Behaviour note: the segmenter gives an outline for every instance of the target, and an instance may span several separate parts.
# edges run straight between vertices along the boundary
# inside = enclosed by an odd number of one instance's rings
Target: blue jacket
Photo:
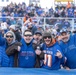
[[[0,31],[0,46],[4,48],[6,47],[6,41],[5,43],[6,39],[2,37],[2,33]]]
[[[68,13],[68,17],[74,17],[74,9],[73,8],[69,8],[67,11]]]
[[[74,35],[70,35],[70,38],[68,42],[66,43],[60,42],[60,45],[62,49],[64,54],[67,58],[66,66],[70,68],[71,69],[75,69],[76,67],[76,34]]]
[[[43,46],[43,50],[45,54],[53,56],[52,57],[52,63],[50,68],[47,64],[48,64],[48,58],[45,66],[44,63],[42,67],[47,69],[54,70],[60,69],[61,62],[61,58],[60,60],[59,58],[55,56],[57,51],[58,51],[58,50],[62,53],[60,46],[59,47],[58,43],[54,43],[56,44],[51,45],[53,46],[47,47],[45,43]],[[62,55],[63,55],[64,54],[62,54]]]
[[[33,68],[35,66],[36,58],[35,50],[33,48],[32,43],[31,41],[30,45],[27,46],[25,41],[24,40],[23,38],[21,41],[22,44],[21,49],[19,53],[19,59],[18,63],[19,67],[29,68]]]
[[[0,45],[3,49],[3,52],[2,59],[3,57],[2,62],[5,63],[1,66],[7,66],[7,65],[4,64],[8,64],[8,68],[9,67],[15,66],[14,65],[14,56],[13,55],[11,56],[7,56],[6,51],[7,48],[9,47],[7,43],[5,37],[4,39],[0,33]],[[5,57],[4,58],[4,56],[5,56]],[[5,60],[4,61],[4,59],[5,59]]]
[[[1,47],[0,48],[0,66],[3,67],[8,67],[9,63],[8,65],[9,62],[9,59],[5,52],[5,49]]]

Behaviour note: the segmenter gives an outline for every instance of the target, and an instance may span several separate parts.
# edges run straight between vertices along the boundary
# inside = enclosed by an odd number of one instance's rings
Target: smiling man
[[[65,66],[66,69],[76,69],[76,57],[75,59],[76,55],[76,34],[73,35],[73,34],[70,35],[67,30],[64,30],[64,29],[60,31],[62,39],[63,40],[59,43],[61,48],[62,48],[64,54],[67,58],[67,60]]]
[[[31,31],[29,30],[25,30],[24,32],[23,39],[21,41],[22,45],[19,53],[19,67],[28,68],[34,68],[36,64],[37,66],[38,64],[36,62],[36,56],[35,49],[33,47],[33,35]]]
[[[47,69],[54,70],[60,69],[61,61],[61,60],[63,57],[63,55],[61,49],[57,43],[56,43],[52,37],[51,32],[46,31],[43,33],[43,37],[44,43],[42,47],[44,54],[44,61],[43,59],[44,63],[42,67]]]

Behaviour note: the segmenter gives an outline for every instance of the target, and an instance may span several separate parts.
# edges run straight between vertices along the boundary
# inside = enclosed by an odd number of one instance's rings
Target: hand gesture
[[[55,56],[59,57],[57,58],[62,58],[62,54],[58,49]]]

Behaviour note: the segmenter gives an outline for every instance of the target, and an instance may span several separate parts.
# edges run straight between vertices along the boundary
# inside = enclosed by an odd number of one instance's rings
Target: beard
[[[67,39],[63,39],[61,40],[65,43],[69,41],[70,37],[65,38]]]

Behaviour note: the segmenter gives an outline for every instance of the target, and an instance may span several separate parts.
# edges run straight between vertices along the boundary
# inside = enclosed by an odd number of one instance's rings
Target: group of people
[[[0,57],[0,66],[3,67],[12,67],[29,68],[43,68],[51,70],[54,70],[63,69],[61,68],[66,69],[75,69],[76,67],[76,58],[75,60],[76,54],[75,55],[76,49],[76,34],[74,33],[70,33],[65,29],[60,30],[60,35],[57,37],[55,37],[51,34],[52,32],[44,30],[43,34],[41,31],[37,30],[33,33],[35,34],[32,33],[31,29],[25,29],[24,33],[23,34],[23,35],[18,34],[20,33],[15,34],[16,32],[11,29],[5,33],[3,37],[1,29],[0,31],[0,54],[1,52]],[[18,41],[18,39],[17,35],[18,36],[20,37]]]
[[[21,6],[21,4],[18,5],[14,4],[11,3],[11,4],[7,6],[7,8],[4,7],[0,13],[0,16],[4,17],[5,16],[17,17],[21,17],[25,16],[24,20],[24,24],[23,24],[21,32],[20,30],[15,28],[16,21],[15,23],[14,21],[16,20],[11,20],[13,23],[9,23],[8,24],[9,20],[2,18],[3,22],[7,22],[8,25],[10,25],[12,26],[7,26],[7,31],[3,33],[3,31],[1,27],[0,30],[0,66],[3,67],[11,67],[28,68],[43,68],[51,70],[65,69],[69,70],[72,69],[76,69],[76,53],[75,55],[76,49],[76,35],[75,31],[74,33],[67,31],[67,29],[63,29],[64,25],[70,28],[70,23],[66,21],[65,22],[63,25],[61,21],[61,20],[57,22],[62,24],[63,26],[61,30],[56,30],[60,33],[58,34],[56,33],[47,29],[47,30],[40,29],[40,26],[38,29],[36,26],[37,20],[35,19],[36,21],[32,22],[31,17],[28,16],[33,16],[45,16],[49,17],[52,15],[48,15],[47,11],[45,15],[43,14],[44,12],[41,7],[31,5],[27,7],[26,8],[26,4],[24,2]],[[49,14],[54,14],[53,11],[52,7],[50,10],[49,8]],[[58,9],[55,10],[58,12],[55,12],[55,17],[58,17],[56,16],[57,14],[59,15],[58,11],[60,10]],[[66,10],[62,9],[62,13],[65,13],[65,11]],[[65,17],[66,15],[64,14],[61,16]],[[34,14],[34,13],[35,9],[36,11],[35,15]],[[70,8],[71,13],[72,12],[71,9],[73,8]],[[2,23],[3,26],[6,24]],[[73,16],[71,15],[70,15],[71,17]],[[14,8],[16,7],[17,9]],[[32,13],[31,11],[32,9]],[[2,13],[3,11],[3,15]],[[70,12],[69,14],[71,14]],[[10,24],[14,24],[12,25]]]

